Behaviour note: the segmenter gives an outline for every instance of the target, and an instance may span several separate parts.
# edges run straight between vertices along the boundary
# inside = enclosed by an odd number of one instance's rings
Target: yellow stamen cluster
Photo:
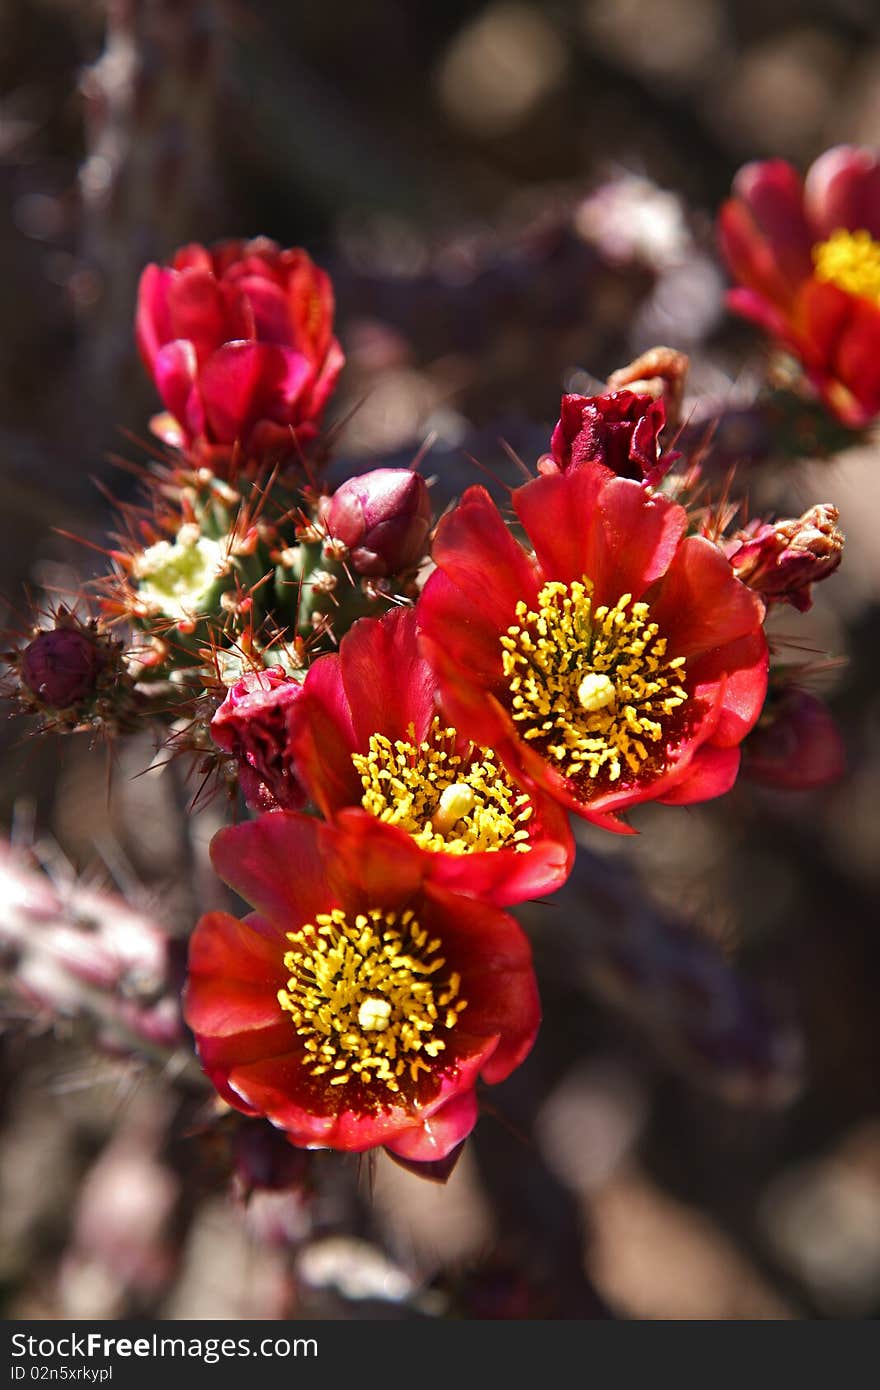
[[[613,607],[603,605],[593,608],[591,582],[547,583],[538,594],[536,611],[522,601],[516,605],[517,622],[501,637],[503,668],[509,684],[512,718],[521,726],[522,738],[534,742],[537,750],[569,778],[603,778],[614,784],[627,772],[635,776],[652,760],[662,765],[671,717],[687,700],[684,657],[666,658],[667,642],[649,616],[649,605],[624,594]]]
[[[864,229],[851,232],[844,229],[836,229],[829,239],[813,247],[812,253],[816,278],[834,285],[851,294],[863,297],[875,303],[880,303],[880,244]]]
[[[326,1077],[330,1087],[342,1087],[355,1080],[368,1086],[379,1083],[392,1093],[398,1093],[405,1074],[414,1083],[447,1046],[442,1033],[454,1028],[468,1001],[459,997],[461,978],[454,970],[441,982],[436,978],[446,965],[439,938],[431,938],[410,909],[400,914],[373,908],[349,922],[343,910],[335,909],[287,936],[294,948],[283,957],[289,976],[286,989],[278,991],[279,1006],[290,1014],[306,1051],[306,1067],[313,1077]]]
[[[414,727],[410,726],[411,739],[392,741],[382,734],[371,735],[368,753],[352,755],[364,789],[362,806],[382,821],[403,827],[423,849],[459,854],[480,850],[493,851],[508,848],[526,852],[529,848],[527,823],[534,812],[529,799],[510,780],[491,752],[471,745],[465,756],[456,752],[456,730],[444,728],[436,717],[425,739],[416,745]]]

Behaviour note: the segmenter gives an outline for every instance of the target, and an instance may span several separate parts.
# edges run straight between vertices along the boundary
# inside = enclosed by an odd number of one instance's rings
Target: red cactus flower
[[[603,463],[619,476],[657,484],[675,459],[675,454],[661,455],[659,437],[666,421],[664,400],[623,389],[592,397],[570,394],[562,397],[560,418],[551,437],[551,453],[542,457],[538,464],[540,473],[551,474],[592,462]]]
[[[140,280],[136,325],[138,347],[169,413],[154,420],[154,429],[167,443],[215,460],[237,444],[250,457],[292,452],[294,439],[303,442],[312,438],[345,359],[332,332],[334,305],[330,279],[301,248],[283,250],[265,237],[246,242],[227,241],[209,250],[196,244],[179,249],[170,266],[147,265]]]
[[[256,810],[299,809],[306,799],[297,771],[292,748],[294,713],[303,691],[302,682],[288,676],[280,666],[263,670],[249,671],[232,686],[211,722],[212,737],[219,747],[233,755],[240,764],[239,781],[249,806]]]
[[[257,909],[243,921],[217,911],[202,917],[192,938],[184,1009],[205,1071],[225,1099],[243,1113],[265,1116],[299,1147],[363,1151],[383,1144],[404,1159],[431,1162],[442,1158],[466,1137],[477,1119],[476,1078],[491,1084],[505,1079],[529,1052],[538,1029],[539,1005],[528,943],[515,920],[484,902],[450,893],[429,879],[427,856],[373,817],[354,809],[332,827],[303,814],[280,812],[219,832],[211,846],[219,875]]]
[[[448,718],[575,812],[609,829],[625,830],[617,814],[649,798],[683,805],[728,791],[738,771],[740,742],[759,716],[767,686],[767,648],[762,626],[764,604],[735,577],[722,551],[702,537],[684,537],[688,519],[683,507],[595,464],[536,479],[512,494],[513,507],[535,551],[530,554],[513,538],[484,488],[472,487],[438,528],[433,554],[438,567],[424,588],[419,607],[424,649],[435,669]]]
[[[346,480],[331,497],[323,499],[321,518],[330,539],[341,543],[349,553],[351,568],[361,576],[382,577],[403,573],[416,567],[425,554],[432,516],[431,504],[426,483],[420,475],[408,469],[379,468]]]
[[[769,700],[760,721],[743,746],[743,775],[757,783],[786,790],[808,790],[828,785],[842,777],[846,766],[846,755],[841,734],[829,709],[818,697],[796,686],[788,686]]]
[[[561,886],[570,871],[574,849],[566,817],[559,807],[535,790],[525,793],[493,753],[449,726],[438,710],[436,677],[417,647],[417,612],[398,608],[379,619],[361,618],[343,639],[338,653],[321,657],[309,668],[298,712],[295,756],[300,772],[321,812],[330,819],[345,807],[360,806],[388,825],[392,835],[429,853],[431,877],[446,887],[504,905],[549,893]]]
[[[841,145],[825,152],[810,168],[803,182],[794,168],[782,159],[748,164],[736,175],[732,198],[720,209],[721,248],[740,287],[730,292],[729,303],[734,310],[764,328],[802,362],[807,375],[828,407],[846,426],[863,427],[880,412],[880,162],[871,150]]]

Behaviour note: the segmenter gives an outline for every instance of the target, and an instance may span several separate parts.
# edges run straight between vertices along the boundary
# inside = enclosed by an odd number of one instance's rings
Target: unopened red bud
[[[82,703],[94,693],[96,682],[102,666],[102,654],[94,640],[86,633],[74,627],[59,627],[41,632],[22,652],[20,665],[21,679],[31,693],[44,705],[52,709],[63,710]]]
[[[268,669],[249,671],[232,686],[211,723],[212,737],[219,747],[233,755],[240,764],[240,784],[249,805],[255,810],[297,809],[304,804],[305,796],[297,776],[291,749],[293,710],[302,693],[302,683],[287,675],[281,666]]]
[[[424,555],[431,522],[431,506],[426,483],[419,474],[407,469],[379,468],[344,482],[328,501],[323,518],[330,538],[344,543],[349,552],[349,561],[355,572],[362,576],[381,577],[403,573],[414,568]]]
[[[831,504],[820,504],[810,509],[799,518],[759,526],[750,532],[746,529],[734,539],[740,543],[730,556],[734,570],[743,582],[767,598],[787,602],[803,612],[812,604],[811,585],[826,578],[836,570],[842,558],[844,538],[837,526],[839,512]]]

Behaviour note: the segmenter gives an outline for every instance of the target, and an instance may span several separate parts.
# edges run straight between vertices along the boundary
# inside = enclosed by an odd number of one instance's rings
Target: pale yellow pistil
[[[516,621],[501,639],[503,668],[510,694],[512,718],[520,725],[523,738],[534,742],[537,750],[569,777],[605,778],[613,784],[627,772],[636,776],[650,759],[662,762],[671,721],[687,700],[684,657],[667,658],[667,643],[650,617],[649,605],[624,594],[613,607],[592,605],[592,584],[586,579],[569,584],[554,581],[541,588],[534,611],[522,600],[516,607]]]
[[[872,238],[869,232],[863,229],[851,232],[841,228],[834,231],[827,240],[814,246],[812,252],[816,277],[851,294],[863,297],[875,303],[880,303],[880,243]]]
[[[590,671],[579,684],[577,692],[578,701],[587,712],[595,712],[609,706],[616,701],[616,690],[614,684],[606,675]]]
[[[414,1082],[446,1048],[445,1034],[454,1028],[468,1002],[460,997],[461,977],[454,971],[441,975],[446,965],[439,938],[431,938],[410,909],[400,914],[373,908],[349,921],[345,913],[337,908],[287,936],[294,948],[283,957],[289,976],[286,988],[277,992],[281,1009],[290,1014],[305,1049],[307,1070],[316,1078],[326,1077],[329,1086],[340,1087],[354,1080],[380,1091],[398,1093],[404,1076]]]
[[[368,752],[351,756],[363,786],[362,806],[378,818],[405,829],[423,849],[457,854],[510,848],[522,852],[530,849],[528,823],[534,811],[528,797],[509,779],[491,751],[470,746],[465,757],[456,750],[456,730],[444,728],[436,717],[424,740],[417,744],[412,725],[409,740],[392,740],[379,733],[370,738]]]

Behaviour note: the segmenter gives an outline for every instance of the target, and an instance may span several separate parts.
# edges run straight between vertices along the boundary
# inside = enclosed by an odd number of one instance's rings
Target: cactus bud
[[[739,579],[768,599],[788,602],[800,611],[806,611],[812,604],[811,584],[827,577],[837,569],[842,557],[844,538],[837,526],[839,512],[831,504],[820,504],[809,509],[801,517],[742,531],[734,539],[738,546],[729,557]]]
[[[79,627],[58,627],[40,632],[20,654],[20,678],[34,697],[44,706],[53,710],[66,710],[87,700],[94,692],[103,664],[103,654],[91,634]]]
[[[358,575],[369,577],[380,577],[403,573],[416,567],[424,554],[431,523],[431,506],[426,483],[420,475],[407,469],[380,468],[348,480],[327,500],[322,517],[330,542],[342,542],[349,552],[349,564]]]

